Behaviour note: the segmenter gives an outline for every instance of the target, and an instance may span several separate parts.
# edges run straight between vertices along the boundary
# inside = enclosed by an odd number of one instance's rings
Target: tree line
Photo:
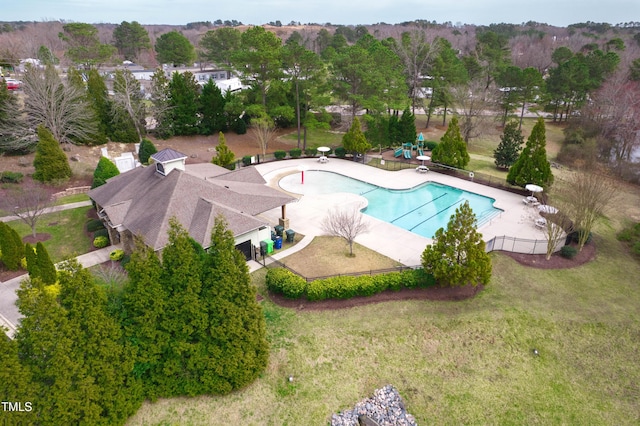
[[[102,279],[74,261],[66,261],[55,269],[41,243],[35,249],[28,245],[16,254],[6,241],[12,240],[10,227],[0,222],[3,255],[1,260],[7,265],[25,254],[29,275],[18,291],[18,306],[23,317],[14,340],[0,337],[0,391],[5,401],[29,403],[29,410],[2,413],[10,424],[58,425],[63,424],[124,424],[145,399],[212,394],[225,394],[250,384],[266,367],[269,354],[265,322],[244,258],[234,247],[234,239],[223,218],[217,217],[212,231],[211,248],[204,250],[175,219],[171,221],[168,244],[160,256],[139,241],[126,267],[128,278],[122,285]]]

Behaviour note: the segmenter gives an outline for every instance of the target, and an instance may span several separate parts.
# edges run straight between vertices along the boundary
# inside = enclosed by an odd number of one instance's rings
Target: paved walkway
[[[44,209],[43,214],[46,214],[66,210],[78,208],[92,205],[91,201],[83,201],[79,202],[58,205]],[[7,222],[21,219],[18,216],[12,215],[8,216],[0,217],[0,221]]]

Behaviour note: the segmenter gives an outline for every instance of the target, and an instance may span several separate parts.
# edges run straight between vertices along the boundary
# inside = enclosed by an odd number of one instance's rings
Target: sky
[[[235,20],[252,26],[278,21],[285,25],[290,22],[350,25],[384,23],[392,24],[421,19],[441,23],[486,25],[503,22],[517,24],[532,21],[563,27],[570,24],[590,21],[614,24],[633,21],[640,22],[640,0],[542,0],[522,2],[515,0],[457,0],[453,2],[443,0],[210,0],[16,0],[2,10],[0,21],[57,21],[91,23],[116,23],[137,21],[141,24],[160,24],[183,25],[191,22],[223,20]]]

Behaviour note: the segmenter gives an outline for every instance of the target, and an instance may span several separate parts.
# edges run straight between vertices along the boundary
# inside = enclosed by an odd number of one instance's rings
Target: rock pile
[[[331,422],[331,426],[357,426],[362,425],[373,426],[377,425],[382,426],[418,426],[414,417],[406,412],[403,401],[397,390],[392,385],[388,385],[380,389],[375,390],[373,397],[364,400],[357,403],[353,409],[332,415]]]

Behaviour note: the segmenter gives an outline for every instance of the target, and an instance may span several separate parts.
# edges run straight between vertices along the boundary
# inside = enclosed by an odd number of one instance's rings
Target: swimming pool
[[[438,183],[428,182],[409,189],[395,190],[382,187],[351,178],[334,172],[309,170],[305,172],[304,186],[301,182],[301,177],[298,173],[285,176],[279,182],[280,187],[287,191],[306,195],[327,194],[341,192],[358,194],[368,199],[368,205],[362,212],[366,214],[428,238],[432,238],[436,231],[442,227],[446,228],[450,217],[461,204],[468,200],[477,220],[477,226],[481,226],[503,211],[493,206],[494,199]]]

